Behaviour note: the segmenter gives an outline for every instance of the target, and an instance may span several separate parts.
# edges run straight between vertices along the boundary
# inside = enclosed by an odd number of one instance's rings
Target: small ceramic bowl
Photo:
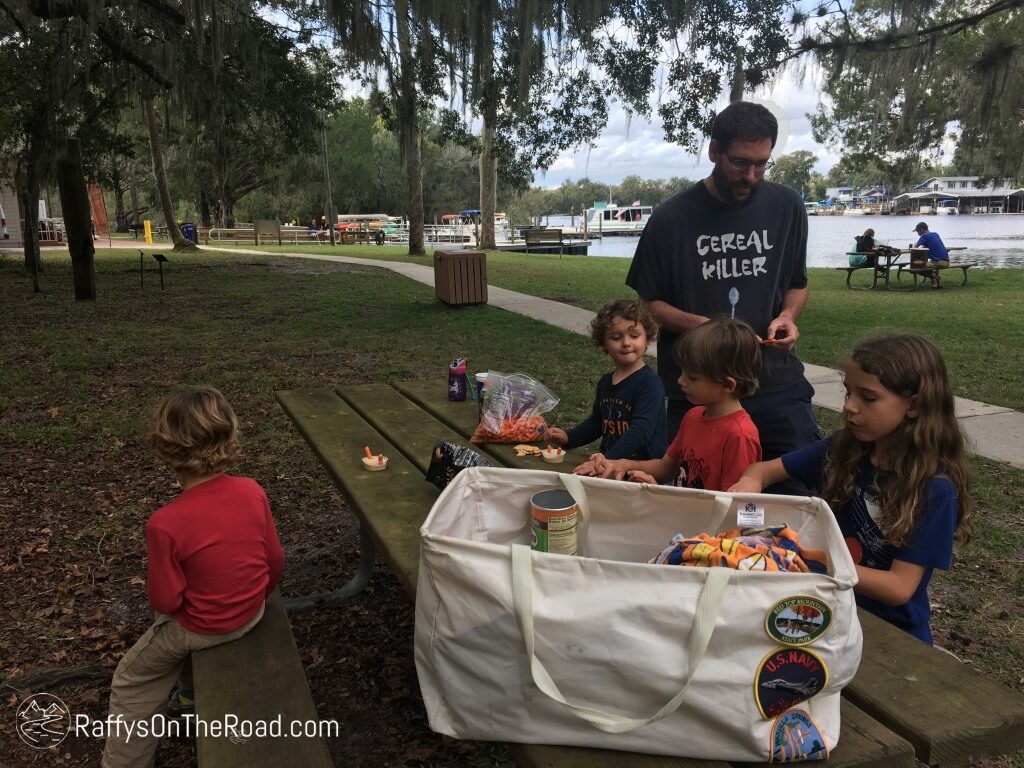
[[[388,457],[383,457],[383,462],[379,462],[377,456],[373,456],[369,458],[364,456],[362,459],[363,465],[365,470],[374,472],[386,470],[388,463]]]
[[[541,452],[542,459],[546,462],[555,464],[564,462],[565,452],[562,448],[544,448]]]

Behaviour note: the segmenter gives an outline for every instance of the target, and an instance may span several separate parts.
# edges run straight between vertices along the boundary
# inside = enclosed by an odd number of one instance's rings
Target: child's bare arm
[[[616,479],[620,480],[626,478],[627,474],[634,471],[638,471],[651,476],[659,482],[670,479],[678,473],[678,463],[667,454],[661,458],[641,461],[624,459],[604,460],[604,469],[600,472],[599,477]]]
[[[925,572],[926,567],[900,560],[893,560],[889,570],[883,570],[857,565],[858,584],[854,588],[855,592],[890,606],[900,606],[909,601],[916,591]]]
[[[755,463],[748,468],[734,485],[727,489],[731,492],[744,493],[760,493],[766,486],[786,480],[789,476],[780,458],[776,458],[769,461]]]

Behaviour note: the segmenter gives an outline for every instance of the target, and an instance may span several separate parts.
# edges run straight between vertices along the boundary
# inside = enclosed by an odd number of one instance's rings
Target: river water
[[[929,216],[923,217],[932,229],[940,234],[947,247],[962,246],[968,250],[952,253],[952,259],[977,263],[979,268],[1024,267],[1024,215],[1010,214]],[[923,218],[916,216],[813,216],[809,217],[808,252],[808,267],[826,267],[847,266],[846,252],[853,249],[855,236],[870,228],[875,230],[876,243],[904,248],[917,239],[912,227]],[[632,258],[639,237],[610,236],[590,242],[589,255]],[[541,221],[551,227],[570,227],[570,216],[550,216]]]

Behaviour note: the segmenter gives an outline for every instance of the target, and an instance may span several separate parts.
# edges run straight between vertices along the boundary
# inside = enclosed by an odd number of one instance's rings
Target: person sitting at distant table
[[[862,236],[855,236],[856,247],[855,247],[856,255],[851,254],[849,259],[850,267],[874,267],[877,263],[877,255],[875,252],[876,247],[874,239],[875,231],[871,228],[867,228]]]
[[[911,263],[913,267],[920,268],[925,267],[934,268],[931,274],[932,289],[938,289],[942,287],[939,275],[938,268],[949,266],[949,257],[947,249],[938,233],[929,231],[928,225],[922,221],[917,224],[914,230],[919,236],[917,241],[911,248],[927,247],[928,251],[927,260],[918,254],[911,254]]]

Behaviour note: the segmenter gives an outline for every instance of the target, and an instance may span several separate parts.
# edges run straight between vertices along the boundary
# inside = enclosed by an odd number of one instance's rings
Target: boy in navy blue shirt
[[[611,358],[615,368],[599,380],[591,414],[585,421],[568,430],[557,427],[550,427],[547,434],[551,440],[569,449],[601,439],[599,451],[608,458],[626,458],[644,460],[662,457],[666,448],[664,404],[665,392],[660,377],[645,364],[644,355],[649,343],[657,338],[657,323],[643,301],[619,299],[603,306],[591,323],[592,341]]]

